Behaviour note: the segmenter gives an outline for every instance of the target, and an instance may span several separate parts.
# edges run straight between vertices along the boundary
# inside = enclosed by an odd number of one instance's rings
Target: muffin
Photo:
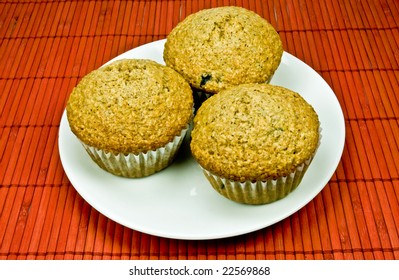
[[[283,87],[266,84],[244,84],[222,91],[206,100],[199,109],[194,119],[194,126],[191,134],[192,138],[190,146],[193,156],[202,168],[207,178],[215,190],[224,196],[234,201],[247,204],[265,204],[281,199],[286,196],[297,187],[311,162],[319,144],[320,130],[318,117],[312,106],[305,101],[299,94]]]
[[[185,135],[192,118],[193,106],[192,90],[184,78],[171,68],[146,59],[127,59],[117,61],[91,72],[83,78],[73,90],[68,100],[66,108],[67,116],[71,130],[81,142],[92,159],[103,169],[113,174],[125,177],[142,177],[150,175],[168,166],[172,161]]]
[[[211,95],[229,87],[246,83],[264,83],[270,80],[280,63],[283,52],[282,42],[277,32],[269,22],[257,14],[244,8],[229,6],[202,10],[187,17],[174,28],[167,37],[164,49],[163,57],[166,65],[176,70],[189,82],[195,92]]]

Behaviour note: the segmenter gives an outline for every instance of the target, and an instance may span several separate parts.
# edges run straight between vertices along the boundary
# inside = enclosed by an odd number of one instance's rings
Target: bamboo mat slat
[[[241,0],[162,0],[110,1],[52,0],[34,1],[0,0],[0,155],[0,259],[250,259],[399,259],[399,99],[396,93],[399,86],[399,5],[396,1],[384,0],[363,1],[329,0],[314,1],[294,0],[245,1]],[[285,49],[315,69],[333,89],[341,105],[345,117],[346,135],[344,152],[336,172],[321,192],[307,205],[289,217],[269,227],[240,236],[222,239],[197,241],[176,240],[148,235],[125,227],[107,218],[89,205],[75,190],[64,173],[58,152],[58,129],[67,99],[72,89],[84,75],[116,56],[139,45],[165,38],[175,25],[189,15],[201,9],[227,5],[238,5],[254,11],[270,21],[279,33]]]

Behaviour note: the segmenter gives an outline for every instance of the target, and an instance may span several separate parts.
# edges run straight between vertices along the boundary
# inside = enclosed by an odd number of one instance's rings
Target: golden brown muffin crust
[[[222,91],[206,100],[199,109],[194,119],[194,128],[192,132],[191,150],[194,157],[202,167],[217,175],[225,178],[242,182],[248,180],[263,181],[288,175],[313,155],[318,145],[319,137],[319,121],[316,112],[299,94],[282,87],[263,84],[246,84]]]
[[[278,34],[271,24],[254,12],[238,7],[221,7],[210,9],[206,9],[190,15],[176,26],[167,37],[164,50],[164,59],[166,64],[182,74],[193,87],[207,92],[214,93],[231,86],[246,83],[260,83],[267,82],[274,73],[280,63],[283,52],[282,43]]]
[[[89,145],[112,153],[138,153],[156,149],[167,144],[185,128],[190,121],[193,105],[192,91],[188,83],[176,72],[170,68],[159,64],[153,61],[144,59],[129,59],[117,61],[94,71],[84,77],[73,90],[69,98],[66,109],[69,122],[72,131],[80,140]]]

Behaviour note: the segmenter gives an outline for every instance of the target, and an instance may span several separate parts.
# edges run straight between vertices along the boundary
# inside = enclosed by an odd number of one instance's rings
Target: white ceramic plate
[[[285,199],[266,205],[258,206],[242,205],[228,200],[213,190],[195,161],[191,156],[187,140],[184,144],[175,162],[163,171],[145,178],[130,179],[114,176],[102,170],[92,161],[75,136],[70,130],[65,112],[61,119],[59,135],[59,152],[64,169],[71,183],[82,197],[91,205],[105,216],[129,228],[153,235],[171,238],[194,240],[230,237],[254,231],[271,225],[289,216],[304,206],[320,192],[332,176],[340,160],[344,146],[345,132],[343,113],[334,93],[328,85],[314,70],[298,59],[288,53],[284,53],[282,61],[271,82],[273,84],[284,86],[301,94],[316,110],[320,119],[322,130],[321,144],[313,161],[298,188]],[[132,58],[148,58],[163,64],[162,52],[165,40],[160,40],[135,48],[113,59]]]

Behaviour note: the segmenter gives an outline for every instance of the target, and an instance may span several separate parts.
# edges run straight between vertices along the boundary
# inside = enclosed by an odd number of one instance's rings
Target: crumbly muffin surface
[[[194,119],[194,128],[192,132],[191,150],[194,157],[202,167],[219,176],[236,181],[264,181],[288,175],[313,155],[318,145],[319,137],[319,121],[316,112],[299,94],[282,87],[264,84],[246,84],[222,91],[206,100],[199,109]]]
[[[272,76],[280,63],[283,52],[282,43],[278,34],[271,24],[254,12],[238,7],[221,7],[210,9],[206,9],[190,15],[176,26],[167,37],[164,50],[164,59],[166,64],[182,74],[193,87],[207,92],[214,93],[231,86],[246,83],[260,83],[267,82]]]
[[[91,72],[83,78],[73,90],[69,98],[66,109],[69,123],[72,131],[80,140],[89,145],[108,152],[119,153],[138,153],[156,149],[167,144],[185,128],[190,121],[192,115],[193,101],[191,88],[181,75],[170,68],[159,64],[153,61],[144,59],[128,59],[118,61]]]

